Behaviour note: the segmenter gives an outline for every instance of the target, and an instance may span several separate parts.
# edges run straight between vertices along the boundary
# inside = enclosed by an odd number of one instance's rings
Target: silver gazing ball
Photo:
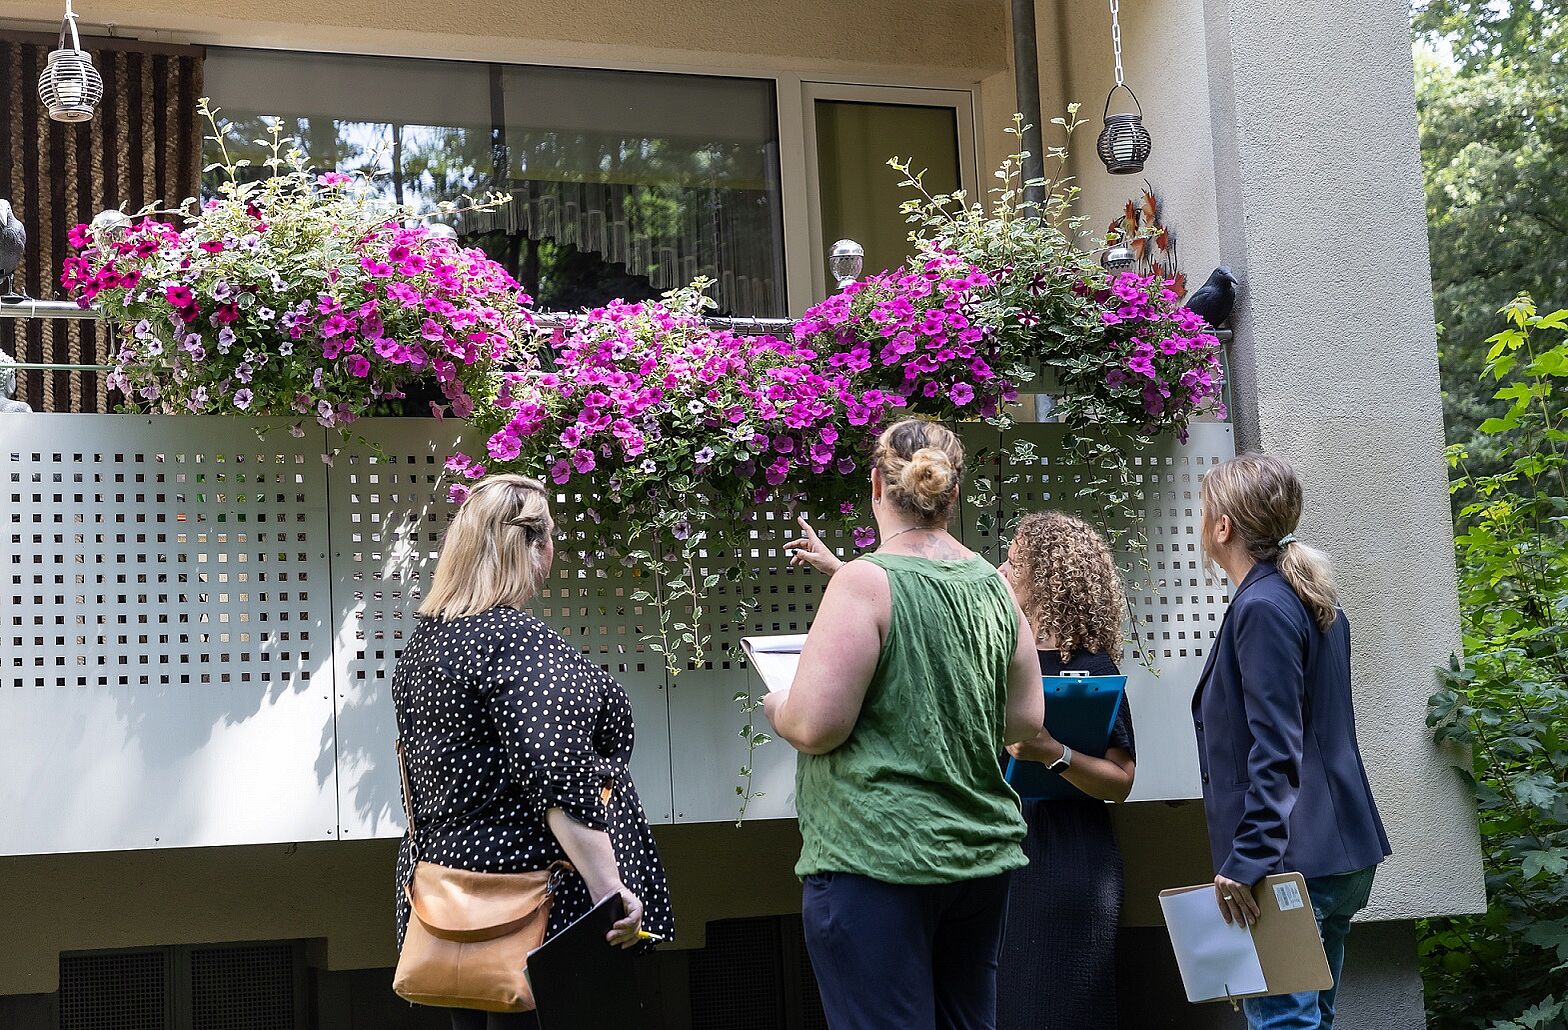
[[[132,221],[129,216],[117,209],[107,209],[94,216],[90,224],[94,237],[112,241],[123,238]]]
[[[861,276],[864,264],[864,248],[852,239],[842,239],[835,242],[830,249],[828,259],[828,270],[835,280],[838,288],[842,290]]]
[[[433,222],[429,225],[428,232],[429,237],[435,239],[458,240],[458,231],[453,227],[445,223],[437,222]]]
[[[1137,257],[1134,251],[1124,243],[1118,243],[1105,249],[1101,259],[1101,265],[1108,272],[1117,273],[1133,269],[1137,264]]]

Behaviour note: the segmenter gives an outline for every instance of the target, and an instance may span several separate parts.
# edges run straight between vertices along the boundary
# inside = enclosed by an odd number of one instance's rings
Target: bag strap
[[[415,831],[415,822],[414,818],[410,779],[407,770],[401,736],[394,741],[394,747],[398,763],[401,781],[403,806],[405,814],[408,834],[412,841]]]

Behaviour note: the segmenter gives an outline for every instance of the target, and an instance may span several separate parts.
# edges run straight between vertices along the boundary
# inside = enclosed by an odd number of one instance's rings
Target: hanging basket
[[[1118,83],[1108,94],[1104,116],[1104,127],[1097,141],[1097,155],[1111,174],[1133,174],[1141,172],[1152,151],[1152,138],[1142,122],[1141,106],[1132,90],[1123,83]],[[1110,114],[1109,109],[1111,101],[1118,89],[1126,90],[1134,104],[1136,112]]]
[[[67,123],[85,122],[91,119],[103,95],[103,83],[89,53],[81,49],[74,16],[69,14],[61,26],[58,48],[48,55],[46,68],[40,78],[38,89],[40,99],[52,120]],[[70,46],[66,45],[67,30],[70,35]]]

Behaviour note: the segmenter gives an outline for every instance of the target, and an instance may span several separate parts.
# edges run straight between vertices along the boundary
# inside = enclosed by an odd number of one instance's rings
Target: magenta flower
[[[956,383],[950,388],[949,395],[953,403],[961,407],[970,404],[974,399],[975,391],[968,383]]]
[[[877,537],[875,530],[869,527],[858,527],[853,530],[853,541],[856,548],[864,550],[876,545]]]
[[[183,309],[192,305],[194,298],[192,291],[186,287],[176,286],[165,287],[164,295],[165,299],[170,306],[179,309]]]

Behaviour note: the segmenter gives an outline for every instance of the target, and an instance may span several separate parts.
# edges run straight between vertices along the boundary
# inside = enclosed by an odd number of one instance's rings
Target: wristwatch
[[[1063,743],[1063,753],[1059,758],[1048,766],[1048,769],[1053,772],[1060,773],[1069,768],[1072,762],[1074,751],[1068,746]]]

